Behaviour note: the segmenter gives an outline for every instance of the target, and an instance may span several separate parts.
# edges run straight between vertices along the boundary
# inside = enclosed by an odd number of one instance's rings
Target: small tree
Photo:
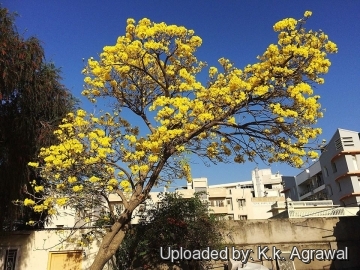
[[[166,193],[159,195],[160,199],[159,204],[161,205],[154,204],[147,207],[143,217],[145,221],[143,221],[133,227],[125,237],[116,255],[119,269],[146,265],[153,266],[159,265],[166,262],[160,257],[160,247],[165,248],[170,247],[177,250],[181,247],[190,250],[198,250],[207,248],[216,249],[220,247],[222,238],[220,230],[221,224],[209,213],[207,203],[201,202],[201,194],[197,193],[193,198],[185,199],[178,193]],[[198,261],[182,261],[173,263],[183,268],[195,269],[200,265]]]
[[[40,169],[41,174],[47,181],[44,187],[45,199],[37,203],[30,198],[23,203],[37,211],[45,211],[50,214],[56,214],[55,206],[71,206],[78,209],[91,206],[96,201],[98,205],[103,201],[111,215],[113,222],[103,239],[96,257],[90,269],[100,270],[115,253],[122,242],[128,229],[133,211],[145,200],[153,187],[183,176],[191,181],[190,166],[183,158],[189,152],[215,163],[233,160],[240,163],[259,157],[266,162],[283,162],[299,167],[306,158],[315,158],[317,154],[308,142],[321,134],[321,129],[313,127],[322,114],[318,96],[313,94],[312,84],[325,82],[320,76],[328,72],[330,64],[326,54],[337,52],[336,45],[322,32],[305,31],[303,25],[312,12],[306,12],[304,18],[300,20],[289,18],[274,24],[274,31],[279,32],[277,44],[271,44],[262,55],[258,57],[259,61],[242,69],[236,68],[231,61],[223,58],[219,59],[221,70],[210,66],[207,84],[197,81],[197,75],[207,65],[196,58],[195,53],[203,41],[192,31],[180,26],[152,22],[148,19],[142,19],[136,24],[133,19],[128,19],[125,36],[119,37],[115,46],[105,46],[99,61],[91,58],[84,70],[86,87],[82,93],[94,102],[100,97],[110,97],[116,100],[116,111],[98,117],[80,110],[75,114],[69,114],[55,133],[61,143],[40,150],[40,163],[29,164]],[[108,199],[109,193],[117,193],[122,199],[125,209],[121,214],[117,215]],[[84,220],[93,223],[98,217],[90,213]]]

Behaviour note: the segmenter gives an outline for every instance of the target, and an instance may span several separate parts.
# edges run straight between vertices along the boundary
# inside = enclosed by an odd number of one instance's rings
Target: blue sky
[[[83,86],[83,76],[81,72],[84,65],[82,59],[96,58],[104,46],[115,44],[117,37],[125,33],[126,18],[140,19],[146,17],[153,21],[181,25],[194,30],[204,41],[197,54],[198,59],[205,61],[210,65],[216,65],[219,58],[223,57],[228,58],[241,68],[256,61],[256,56],[262,53],[269,44],[277,42],[277,34],[271,29],[275,22],[288,17],[301,18],[305,10],[311,10],[313,15],[307,23],[305,28],[315,30],[322,29],[338,45],[339,53],[331,56],[332,65],[329,72],[325,77],[325,84],[315,89],[316,93],[320,95],[322,107],[326,109],[324,118],[319,121],[319,126],[324,129],[319,141],[323,139],[329,140],[337,128],[360,131],[360,86],[360,1],[284,1],[265,1],[261,0],[243,1],[191,1],[187,0],[175,1],[154,0],[150,1],[121,1],[109,0],[101,1],[89,0],[85,1],[3,0],[2,6],[21,15],[16,20],[18,31],[26,36],[35,36],[43,42],[47,60],[62,68],[65,86],[77,97],[81,99],[83,108],[90,111],[94,109],[93,105],[80,96]],[[192,177],[207,177],[210,184],[226,183],[251,179],[251,170],[255,168],[256,163],[214,165],[207,167],[199,163],[192,166]],[[278,171],[284,175],[297,175],[300,171],[283,164],[273,164],[271,167],[274,173]],[[263,163],[259,161],[258,168],[267,168]]]

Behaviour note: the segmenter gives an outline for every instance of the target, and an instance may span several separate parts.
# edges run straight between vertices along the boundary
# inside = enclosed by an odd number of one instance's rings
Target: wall
[[[259,246],[263,247],[268,246],[271,250],[266,254],[271,256],[272,245],[284,252],[292,251],[294,246],[298,247],[299,251],[306,249],[345,249],[346,246],[348,250],[348,261],[324,261],[314,260],[306,264],[295,258],[294,263],[296,269],[360,269],[360,247],[359,243],[360,239],[360,217],[325,218],[291,219],[261,220],[233,221],[228,221],[225,233],[229,246],[233,246],[237,249],[252,249],[256,252],[253,254],[254,260],[258,258],[257,250]],[[276,269],[275,261],[263,261],[262,264],[269,268]]]
[[[98,249],[98,241],[94,240],[93,244],[88,247],[86,247],[76,244],[71,244],[67,242],[60,242],[74,231],[68,230],[43,230],[43,231],[21,232],[23,231],[16,232],[12,232],[6,235],[4,234],[0,235],[0,269],[4,269],[4,261],[6,249],[18,248],[18,252],[17,257],[16,270],[21,270],[34,269],[43,270],[48,269],[49,260],[52,253],[57,253],[62,252],[66,253],[74,251],[80,252],[82,261],[81,264],[82,269],[88,269],[94,259]],[[74,235],[80,240],[81,235],[86,233],[86,230],[77,230]]]
[[[348,261],[325,261],[313,260],[306,264],[295,258],[294,265],[297,270],[306,269],[360,269],[360,217],[354,217],[325,218],[291,219],[257,220],[237,221],[226,221],[226,228],[224,234],[230,251],[232,246],[238,250],[253,249],[255,253],[251,255],[256,261],[258,256],[257,251],[259,246],[263,247],[267,246],[271,249],[273,246],[282,251],[283,253],[292,251],[295,245],[300,251],[308,249],[348,249]],[[58,245],[61,236],[53,230],[45,230],[47,231],[27,232],[15,232],[8,235],[0,235],[0,269],[3,269],[3,263],[4,251],[10,247],[16,247],[20,249],[18,260],[17,270],[22,269],[36,269],[43,270],[47,269],[49,258],[49,254],[53,252],[78,250],[85,253],[82,259],[82,269],[88,269],[97,252],[96,241],[92,247],[82,247],[68,244]],[[269,268],[276,269],[276,262],[262,260],[262,264]],[[271,256],[271,250],[265,254]],[[86,231],[79,231],[78,234],[80,235]],[[65,230],[63,234],[69,233]]]

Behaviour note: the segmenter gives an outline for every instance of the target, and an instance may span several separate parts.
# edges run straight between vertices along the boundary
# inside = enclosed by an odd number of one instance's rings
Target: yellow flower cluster
[[[42,186],[35,186],[34,189],[36,193],[43,192],[44,191],[44,187]]]
[[[277,31],[288,30],[294,30],[296,28],[297,24],[297,20],[293,18],[286,18],[288,19],[284,19],[276,23],[273,28],[275,29],[273,30],[279,32]]]
[[[60,206],[63,206],[67,203],[68,199],[69,198],[60,198],[56,200],[56,204]]]
[[[305,11],[304,16],[305,17],[310,17],[312,14],[312,12],[310,11]]]
[[[31,206],[35,205],[35,201],[34,201],[30,199],[26,198],[24,201],[24,205],[27,206]]]
[[[77,186],[73,186],[72,189],[74,192],[81,192],[83,189],[83,185],[75,185]]]

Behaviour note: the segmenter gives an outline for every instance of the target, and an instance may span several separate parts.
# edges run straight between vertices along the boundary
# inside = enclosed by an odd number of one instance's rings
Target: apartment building
[[[284,201],[285,197],[281,192],[283,188],[281,184],[282,180],[280,173],[272,174],[271,169],[264,169],[260,170],[257,168],[252,171],[252,180],[248,181],[239,182],[215,185],[208,186],[208,197],[210,209],[213,213],[226,218],[235,220],[258,219],[266,219],[271,217],[271,213],[267,212],[271,209],[271,205],[278,201]],[[193,182],[197,182],[195,178]]]
[[[179,188],[175,191],[182,195],[183,198],[189,198],[193,197],[195,192],[205,192],[202,200],[208,203],[210,212],[215,215],[220,219],[240,220],[255,219],[266,219],[272,216],[271,210],[271,205],[277,202],[284,202],[285,198],[283,193],[280,192],[283,190],[282,179],[280,173],[272,174],[271,169],[264,169],[260,170],[256,168],[252,173],[252,180],[247,181],[230,183],[215,185],[208,185],[208,179],[204,177],[200,178],[194,178],[192,182],[183,187]],[[156,204],[160,202],[158,196],[160,192],[151,192],[149,200],[139,207],[134,213],[132,223],[137,224],[148,204]],[[113,194],[110,197],[110,201],[121,211],[123,207],[120,196]]]
[[[300,173],[296,176],[283,176],[284,189],[285,197],[290,198],[295,201],[332,200],[333,204],[336,205],[352,207],[360,204],[360,134],[359,132],[342,129],[338,129],[333,136],[327,145],[323,148],[319,159],[308,168]]]

